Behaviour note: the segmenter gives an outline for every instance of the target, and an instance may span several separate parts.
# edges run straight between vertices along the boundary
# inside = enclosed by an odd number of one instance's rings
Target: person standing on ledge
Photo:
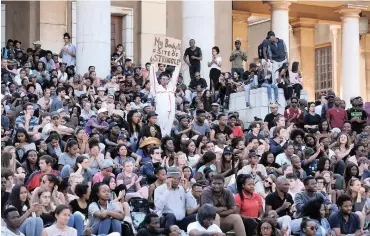
[[[196,40],[192,39],[189,41],[190,47],[186,49],[184,54],[183,59],[185,62],[189,67],[189,69],[191,80],[193,80],[196,72],[200,72],[201,71],[201,67],[200,62],[202,59],[202,52],[200,48],[195,46],[195,41]],[[186,58],[189,57],[189,59]]]
[[[231,52],[230,61],[231,63],[232,61],[232,69],[231,74],[234,75],[234,72],[239,72],[239,73],[241,76],[244,72],[243,61],[247,61],[247,55],[245,51],[241,47],[241,42],[240,40],[236,40],[235,43],[235,47],[236,49]]]
[[[272,68],[273,82],[274,80],[279,78],[279,73],[276,73],[279,68],[286,62],[288,62],[288,57],[287,48],[285,43],[282,39],[275,37],[275,33],[271,31],[269,31],[267,37],[268,38],[270,42],[269,47],[269,55],[271,55],[272,63]]]

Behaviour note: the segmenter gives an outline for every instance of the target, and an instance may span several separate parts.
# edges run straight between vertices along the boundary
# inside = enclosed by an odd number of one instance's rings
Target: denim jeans
[[[77,213],[69,215],[71,216],[67,224],[70,227],[72,227],[76,229],[77,231],[77,235],[79,236],[83,236],[84,228],[84,222],[81,215]]]
[[[257,76],[254,76],[253,81],[250,83],[244,86],[245,102],[248,102],[249,104],[250,98],[250,91],[253,87],[258,86],[258,80]]]
[[[271,89],[275,90],[274,91],[274,97],[277,102],[278,98],[278,89],[277,85],[273,84],[264,83],[260,86],[262,87],[266,87],[267,88],[268,98],[270,100],[272,100],[272,96]]]
[[[101,221],[100,222],[100,223],[94,225],[93,228],[93,234],[101,235],[107,235],[110,231],[113,232],[117,232],[121,234],[122,234],[122,228],[121,221],[114,219],[108,218]]]
[[[34,217],[36,218],[30,217],[29,217],[22,223],[18,230],[24,234],[25,235],[41,235],[43,228],[43,222],[41,218],[39,217]]]

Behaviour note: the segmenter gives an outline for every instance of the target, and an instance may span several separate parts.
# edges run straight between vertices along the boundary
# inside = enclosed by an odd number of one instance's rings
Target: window
[[[332,58],[331,45],[327,46],[318,48],[315,49],[315,98],[320,100],[321,94],[325,94],[330,90],[332,89]]]

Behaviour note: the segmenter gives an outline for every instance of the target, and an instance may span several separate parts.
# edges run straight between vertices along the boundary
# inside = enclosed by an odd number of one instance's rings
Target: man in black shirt
[[[274,121],[275,117],[279,116],[280,114],[278,112],[278,106],[277,104],[273,104],[270,106],[271,112],[272,113],[267,114],[265,117],[264,122],[266,126],[267,124],[269,131],[274,125],[275,127]]]
[[[288,179],[284,176],[280,176],[282,177],[277,178],[276,185],[276,191],[267,195],[265,203],[265,212],[268,212],[267,213],[272,210],[275,210],[279,217],[278,222],[281,228],[285,228],[286,227],[290,228],[291,220],[290,214],[291,216],[290,209],[291,207],[294,203],[292,196],[288,193],[290,185]]]
[[[203,92],[207,87],[207,83],[205,79],[201,78],[200,77],[200,73],[198,70],[194,75],[194,79],[192,79],[189,85],[189,88],[190,90],[193,94],[192,98],[194,98],[196,96],[196,92]]]
[[[367,121],[367,115],[366,111],[363,110],[363,101],[361,97],[359,96],[352,99],[351,100],[352,108],[348,109],[347,112],[348,118],[351,123],[352,132],[353,131],[354,131],[358,134],[362,132],[362,129]]]
[[[230,140],[234,138],[232,128],[228,125],[227,124],[227,117],[225,114],[221,114],[219,115],[218,116],[218,125],[214,125],[212,128],[210,135],[210,139],[213,141],[215,141],[216,134],[219,133],[224,133],[226,136],[227,140]]]
[[[195,72],[200,72],[201,69],[200,62],[202,59],[202,52],[200,48],[195,46],[195,41],[196,40],[192,39],[189,41],[190,47],[186,49],[184,54],[183,59],[185,62],[189,67],[190,76],[192,80],[194,80],[195,74]],[[189,59],[186,58],[189,57]]]

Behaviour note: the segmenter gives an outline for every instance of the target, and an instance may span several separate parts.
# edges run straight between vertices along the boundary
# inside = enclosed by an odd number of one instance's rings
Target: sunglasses
[[[312,227],[307,227],[307,229],[309,229],[313,231],[315,231],[319,228],[316,226],[310,226]]]
[[[265,180],[265,183],[267,183],[271,185],[273,183],[267,180]]]

